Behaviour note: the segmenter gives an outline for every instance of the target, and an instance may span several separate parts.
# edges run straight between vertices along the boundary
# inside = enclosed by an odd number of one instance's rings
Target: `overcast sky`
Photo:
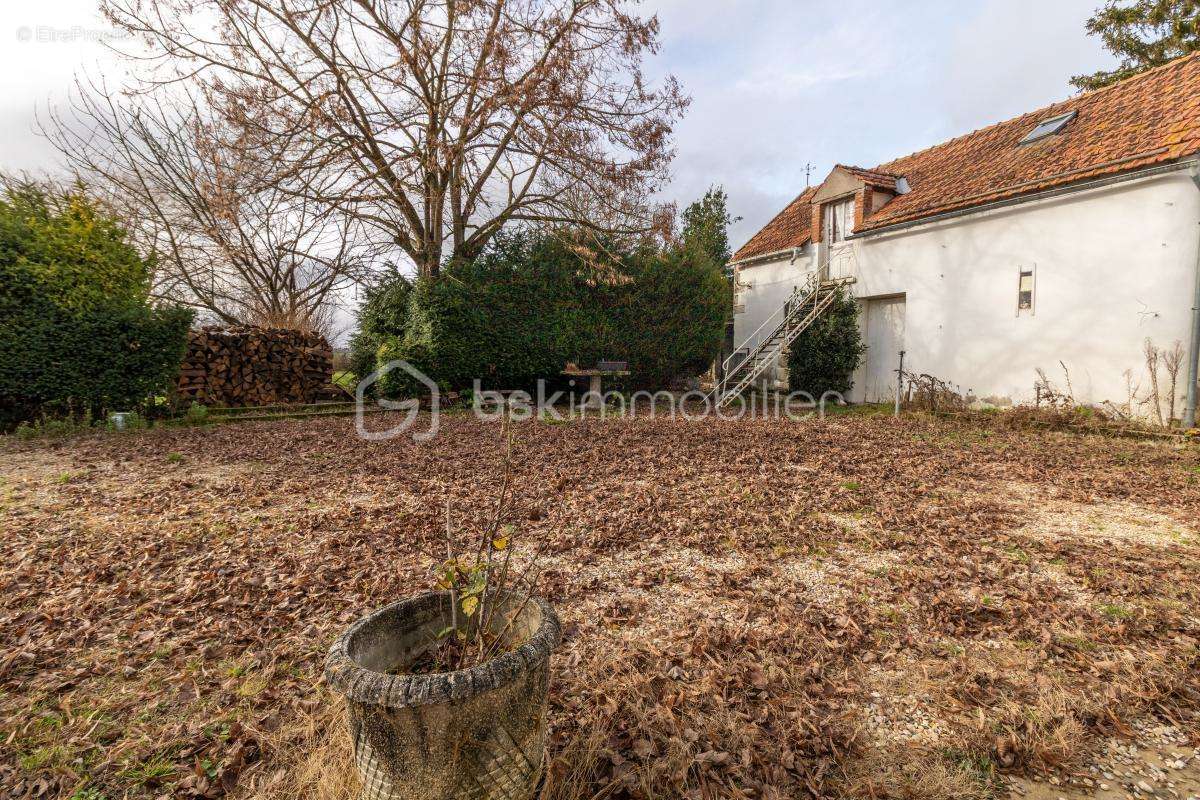
[[[813,164],[813,181],[822,179],[835,162],[871,166],[1071,95],[1070,76],[1111,65],[1112,60],[1084,31],[1084,22],[1101,0],[939,0],[810,2],[806,0],[647,0],[644,7],[660,14],[663,50],[650,66],[652,74],[675,73],[694,101],[677,134],[678,153],[668,197],[684,205],[713,184],[722,184],[730,194],[733,214],[744,217],[732,233],[734,247],[742,243],[805,187],[805,164]],[[95,0],[41,0],[37,4],[6,1],[0,7],[0,169],[38,171],[55,167],[50,150],[34,133],[34,108],[64,100],[76,71],[101,72],[114,84],[123,72],[96,40],[109,32],[95,11]]]

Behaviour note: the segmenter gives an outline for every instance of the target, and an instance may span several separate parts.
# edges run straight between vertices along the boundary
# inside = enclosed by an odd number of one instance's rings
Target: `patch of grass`
[[[847,481],[841,484],[842,488],[848,491],[857,491],[861,489],[861,484],[856,481]]]
[[[70,753],[65,746],[56,744],[48,746],[39,746],[25,753],[20,757],[19,762],[22,770],[29,773],[35,773],[43,770],[66,767],[70,759]]]
[[[263,693],[268,687],[270,683],[268,676],[264,675],[252,675],[244,679],[239,685],[236,692],[240,697],[247,698],[253,698]]]
[[[1123,620],[1131,618],[1135,615],[1132,610],[1118,604],[1103,604],[1098,608],[1102,613],[1111,618]]]
[[[166,456],[166,460],[170,463],[174,464],[178,464],[183,462],[184,458],[182,454],[177,452],[171,452]]]
[[[226,675],[233,678],[239,678],[245,676],[248,672],[250,668],[247,666],[233,662],[223,665],[223,669]]]
[[[946,748],[939,751],[923,752],[917,749],[892,746],[870,753],[859,766],[870,778],[856,780],[852,776],[850,790],[840,794],[848,796],[866,796],[896,798],[900,800],[989,800],[1000,796],[1001,784],[994,764],[986,754],[969,752],[954,748]]]
[[[352,741],[347,728],[342,704],[329,698],[311,713],[299,716],[268,735],[265,743],[268,750],[276,754],[277,762],[285,766],[270,782],[260,783],[246,800],[276,800],[280,798],[294,798],[301,800],[355,800],[362,791],[354,764]],[[562,795],[548,792],[546,796],[562,800]],[[591,791],[583,797],[593,796]]]
[[[1058,642],[1064,646],[1083,652],[1093,652],[1098,648],[1096,643],[1082,636],[1068,635],[1058,637]]]
[[[37,718],[33,724],[35,730],[50,732],[55,731],[63,727],[66,721],[62,715],[54,712],[46,712]]]
[[[948,656],[958,657],[966,654],[966,649],[960,644],[949,641],[942,640],[934,643],[933,648],[935,651]]]
[[[21,422],[14,432],[14,436],[21,440],[28,440],[42,438],[62,438],[91,431],[92,425],[90,418],[79,420],[68,418],[59,419],[44,418],[31,422]]]
[[[209,423],[209,412],[207,406],[197,403],[193,403],[188,408],[184,416],[184,424],[194,426],[202,426]]]
[[[943,758],[955,767],[958,772],[971,777],[984,787],[999,788],[996,765],[989,754],[981,752],[969,752],[953,748],[945,748],[942,754]]]
[[[1022,548],[1016,545],[1011,545],[1005,548],[1007,555],[1013,559],[1021,563],[1028,563],[1032,560],[1030,554]]]
[[[233,523],[225,521],[220,521],[211,525],[208,530],[208,535],[217,541],[223,541],[233,536],[236,532],[236,528]]]
[[[176,774],[176,767],[165,758],[158,757],[145,761],[136,763],[125,768],[120,774],[122,778],[136,785],[154,785],[164,782]]]
[[[97,788],[91,787],[82,787],[71,794],[69,800],[108,800],[107,796]]]

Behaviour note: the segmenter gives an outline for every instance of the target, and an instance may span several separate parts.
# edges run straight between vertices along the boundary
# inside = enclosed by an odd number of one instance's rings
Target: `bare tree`
[[[511,222],[578,225],[606,233],[630,233],[650,228],[655,211],[649,200],[666,175],[671,156],[671,127],[689,102],[673,77],[650,89],[641,71],[643,56],[657,49],[658,22],[631,14],[622,0],[207,0],[103,0],[111,23],[139,37],[162,64],[154,79],[193,81],[267,143],[310,199],[338,208],[371,225],[413,260],[422,275],[434,276],[446,259],[476,256],[502,227]]]
[[[186,94],[120,96],[100,85],[80,83],[68,115],[52,112],[43,130],[81,181],[100,193],[127,221],[135,241],[157,260],[154,295],[197,306],[217,321],[303,329],[329,334],[338,294],[363,276],[367,266],[360,239],[337,210],[293,189],[272,158],[263,156],[264,149],[254,133]]]
[[[1182,343],[1177,340],[1170,349],[1163,349],[1161,357],[1169,379],[1169,391],[1168,420],[1170,424],[1174,424],[1178,392],[1178,385],[1179,377],[1184,361],[1185,353]]]
[[[1150,390],[1147,401],[1151,406],[1157,422],[1160,427],[1164,425],[1162,410],[1158,370],[1159,370],[1160,354],[1158,348],[1148,336],[1144,341],[1144,353],[1147,369],[1150,379]]]

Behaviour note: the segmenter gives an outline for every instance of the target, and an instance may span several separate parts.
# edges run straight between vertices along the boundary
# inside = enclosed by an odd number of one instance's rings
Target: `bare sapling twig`
[[[1130,368],[1122,372],[1126,387],[1126,401],[1120,406],[1108,401],[1106,405],[1115,417],[1123,421],[1129,421],[1133,418],[1137,395],[1140,389],[1140,384],[1135,383],[1133,379],[1133,372]]]
[[[916,374],[904,371],[901,378],[905,383],[904,402],[932,412],[949,410],[960,411],[967,407],[967,400],[960,387],[928,374]]]
[[[1169,382],[1168,405],[1168,424],[1173,425],[1176,418],[1175,412],[1178,396],[1178,385],[1179,377],[1184,361],[1185,352],[1182,343],[1176,340],[1170,349],[1163,349],[1161,355],[1163,364],[1168,376]]]
[[[1150,389],[1147,401],[1151,406],[1155,419],[1160,427],[1164,426],[1161,403],[1158,374],[1160,355],[1157,348],[1151,339],[1147,337],[1144,342],[1144,350],[1146,365],[1150,380]]]
[[[1049,379],[1044,369],[1039,367],[1034,370],[1037,376],[1035,383],[1035,391],[1037,395],[1039,404],[1043,403],[1055,411],[1063,411],[1073,409],[1076,405],[1075,400],[1069,391],[1065,393],[1057,388]]]
[[[505,626],[493,636],[490,646],[481,654],[480,662],[483,662],[498,654],[499,648],[503,645],[512,626],[522,615],[532,598],[541,570],[540,566],[531,563],[529,573],[518,577],[516,584],[522,586],[524,591],[520,596],[521,604],[508,613]]]
[[[1064,362],[1060,360],[1060,365],[1064,373],[1064,377],[1066,384],[1066,395],[1071,405],[1077,405],[1069,370]]]
[[[451,504],[449,498],[447,498],[446,507],[446,540],[447,562],[451,561],[454,557],[454,543],[453,532],[451,522]],[[452,626],[456,631],[458,628],[457,611],[458,601],[456,588],[452,583],[450,587],[451,601],[451,610]]]
[[[502,551],[506,553],[506,564],[511,555],[510,541],[508,536],[500,536],[502,520],[506,510],[511,481],[512,447],[512,433],[509,420],[506,416],[501,423],[501,430],[505,445],[504,464],[500,489],[495,509],[490,521],[483,532],[477,552],[477,559],[482,558],[486,561],[486,580],[483,587],[480,614],[480,624],[477,631],[478,636],[491,629],[496,603],[489,603],[489,591],[492,581],[493,555],[499,544]],[[496,585],[496,591],[491,593],[494,598],[503,593],[508,570],[502,570]]]
[[[504,440],[503,466],[497,500],[473,545],[468,544],[466,553],[459,552],[451,521],[450,504],[447,500],[445,542],[447,560],[437,569],[438,587],[450,594],[451,612],[450,626],[440,633],[433,649],[435,657],[419,671],[453,671],[484,662],[512,644],[509,639],[513,626],[522,616],[531,601],[537,582],[533,577],[537,556],[521,569],[514,569],[513,554],[514,526],[506,522],[512,511],[515,494],[513,487],[513,434],[506,423],[502,428]]]

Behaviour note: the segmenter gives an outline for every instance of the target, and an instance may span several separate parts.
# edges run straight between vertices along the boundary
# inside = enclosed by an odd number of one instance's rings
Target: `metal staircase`
[[[721,365],[721,376],[710,396],[719,409],[727,406],[777,362],[778,358],[797,337],[820,317],[833,301],[838,286],[853,282],[854,278],[829,279],[828,265],[810,274],[802,286],[795,287],[787,302],[763,322]]]

